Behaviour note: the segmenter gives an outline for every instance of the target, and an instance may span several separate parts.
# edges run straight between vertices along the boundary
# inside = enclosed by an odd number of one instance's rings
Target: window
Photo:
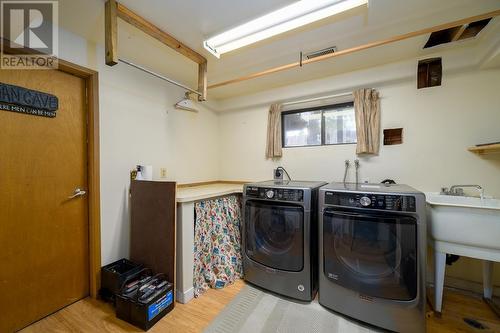
[[[283,147],[290,147],[311,146],[356,143],[356,128],[353,102],[339,104],[291,111],[282,113],[282,125]]]

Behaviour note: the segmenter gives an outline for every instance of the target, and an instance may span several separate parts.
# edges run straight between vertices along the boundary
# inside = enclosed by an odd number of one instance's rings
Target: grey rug
[[[330,333],[339,332],[357,333],[378,332],[372,329],[362,326],[357,322],[349,320],[322,307],[316,300],[310,303],[297,302],[263,291],[247,284],[242,290],[223,310],[213,322],[205,329],[204,333],[255,333],[259,332],[266,333],[290,333],[315,332],[319,333],[326,332]]]

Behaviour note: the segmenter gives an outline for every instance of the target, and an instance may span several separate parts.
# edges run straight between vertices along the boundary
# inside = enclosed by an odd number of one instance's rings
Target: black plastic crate
[[[135,263],[129,260],[125,259],[120,259],[101,268],[101,285],[100,294],[103,299],[109,301],[114,301],[115,295],[119,293],[124,283],[128,280],[139,274],[143,268],[143,265]]]
[[[143,286],[146,291],[150,281],[138,286],[136,290],[128,293],[123,292],[116,294],[116,316],[120,319],[124,320],[146,331],[149,329],[174,308],[174,304],[173,285],[166,281],[163,274],[159,274],[151,279],[152,281],[165,282],[164,287],[156,290],[148,297],[143,300],[141,296],[146,296],[145,292],[140,290]]]

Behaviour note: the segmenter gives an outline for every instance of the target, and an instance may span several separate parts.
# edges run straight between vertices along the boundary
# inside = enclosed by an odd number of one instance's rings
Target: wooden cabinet
[[[175,288],[176,211],[176,182],[150,181],[137,181],[133,180],[131,184],[131,200],[130,257],[132,261],[140,263],[150,268],[156,273],[165,273],[169,281],[173,283]]]

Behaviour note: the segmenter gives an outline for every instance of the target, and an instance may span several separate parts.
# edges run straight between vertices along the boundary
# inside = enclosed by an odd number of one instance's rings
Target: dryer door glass
[[[417,293],[417,220],[410,216],[391,214],[362,214],[350,211],[336,211],[330,208],[324,211],[323,222],[323,260],[325,276],[332,281],[349,289],[356,291],[365,296],[404,301],[413,300]]]
[[[291,205],[281,203],[258,201],[247,201],[245,208],[245,250],[248,257],[253,260],[270,268],[289,271],[301,271],[303,268],[304,250],[303,246],[304,238],[304,228],[303,224],[304,216],[304,211],[301,206]]]

